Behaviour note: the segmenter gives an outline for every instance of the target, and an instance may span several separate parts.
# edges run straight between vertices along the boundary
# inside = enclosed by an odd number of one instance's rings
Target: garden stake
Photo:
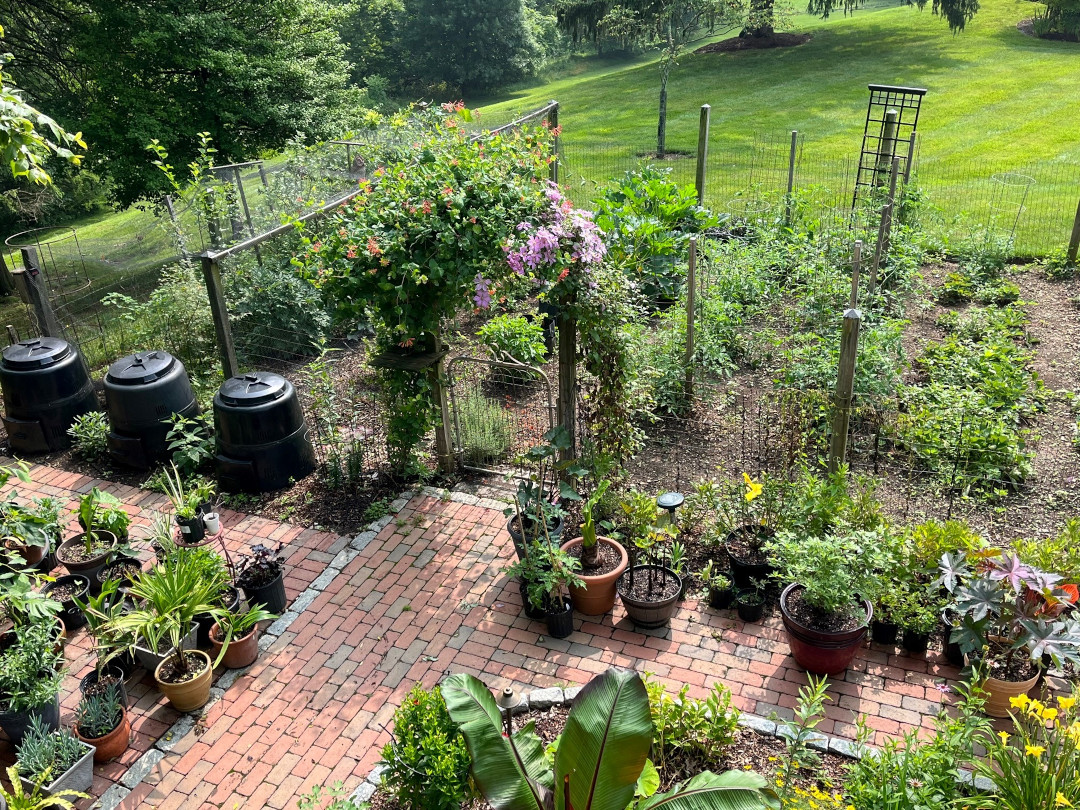
[[[698,205],[703,207],[707,173],[708,143],[710,124],[711,105],[703,104],[700,110],[696,171],[695,176],[695,184],[697,195]]]

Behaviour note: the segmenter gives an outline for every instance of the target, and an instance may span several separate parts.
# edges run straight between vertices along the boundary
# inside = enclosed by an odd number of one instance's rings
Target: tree
[[[81,162],[81,156],[72,151],[69,146],[87,147],[81,133],[69,134],[53,120],[25,102],[18,87],[14,85],[12,77],[4,69],[12,58],[11,53],[0,54],[0,157],[10,168],[13,178],[26,178],[33,183],[44,186],[51,185],[51,178],[44,166],[45,161],[51,154],[77,165]],[[4,29],[0,25],[0,37],[4,36]]]
[[[741,23],[742,17],[726,0],[633,0],[625,5],[613,4],[604,0],[579,0],[560,9],[559,24],[577,40],[584,36],[595,39],[600,36],[610,36],[628,42],[661,49],[659,64],[660,78],[659,109],[657,133],[657,157],[666,155],[667,86],[671,72],[688,45],[719,30],[733,29]]]
[[[499,87],[524,78],[533,73],[539,61],[539,48],[531,34],[522,0],[405,0],[404,24],[402,30],[403,51],[411,62],[412,83],[425,89],[443,82],[451,92],[470,93]]]
[[[163,178],[147,157],[146,145],[156,137],[180,165],[195,157],[199,132],[209,132],[225,160],[247,159],[266,149],[281,146],[298,132],[317,138],[337,134],[345,127],[340,116],[347,102],[348,67],[337,29],[347,10],[322,0],[265,0],[259,3],[213,0],[0,0],[0,8],[11,10],[24,21],[18,36],[29,52],[25,89],[37,101],[48,99],[59,120],[80,120],[94,145],[94,162],[114,180],[114,196],[123,204],[161,190]]]

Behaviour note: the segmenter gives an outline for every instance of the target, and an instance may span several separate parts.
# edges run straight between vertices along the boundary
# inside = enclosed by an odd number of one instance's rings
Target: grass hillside
[[[795,128],[804,138],[800,172],[810,181],[829,181],[836,171],[821,166],[818,180],[813,166],[856,156],[866,111],[868,83],[927,87],[920,123],[920,180],[950,215],[971,209],[985,214],[1011,193],[988,182],[990,173],[1019,170],[1034,177],[1017,247],[1045,247],[1065,241],[1080,189],[1080,44],[1039,40],[1019,32],[1016,24],[1042,7],[1025,0],[987,0],[964,32],[953,36],[943,20],[913,7],[878,7],[820,20],[801,13],[789,28],[813,34],[810,43],[793,48],[684,56],[669,84],[669,148],[694,150],[700,104],[712,105],[711,151],[720,165],[764,138],[775,140],[775,154],[757,161],[786,163],[786,137]],[[493,120],[507,120],[514,113],[558,99],[571,168],[595,180],[626,167],[632,154],[647,150],[655,139],[658,74],[655,64],[643,59],[616,69],[609,65],[517,91],[480,109]],[[1046,230],[1065,235],[1044,246],[1032,244]],[[677,173],[691,179],[693,169],[678,167]]]

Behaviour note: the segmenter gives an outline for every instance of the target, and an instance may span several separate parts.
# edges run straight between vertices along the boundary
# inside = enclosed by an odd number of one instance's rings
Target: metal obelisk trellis
[[[900,159],[900,173],[906,182],[910,177],[914,156],[917,126],[922,99],[927,91],[923,89],[872,84],[868,86],[870,94],[852,206],[856,206],[861,192],[888,184],[894,157]]]

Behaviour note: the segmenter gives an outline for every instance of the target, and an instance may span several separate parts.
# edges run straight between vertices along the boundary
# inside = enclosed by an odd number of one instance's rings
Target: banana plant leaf
[[[545,760],[542,744],[531,723],[514,733],[513,745],[503,736],[501,714],[494,698],[485,685],[473,676],[459,673],[450,676],[442,683],[442,694],[451,717],[461,730],[472,761],[473,776],[479,789],[495,810],[542,810],[550,806],[553,775]]]
[[[639,803],[636,810],[780,810],[781,804],[774,791],[766,786],[766,780],[756,773],[743,771],[729,771],[719,775],[711,772],[704,772],[695,776],[686,783],[666,793],[656,795]]]
[[[653,729],[646,689],[638,673],[613,667],[588,683],[576,698],[566,723],[555,758],[556,810],[566,810],[566,785],[568,779],[571,810],[624,810],[632,800],[652,743]]]

